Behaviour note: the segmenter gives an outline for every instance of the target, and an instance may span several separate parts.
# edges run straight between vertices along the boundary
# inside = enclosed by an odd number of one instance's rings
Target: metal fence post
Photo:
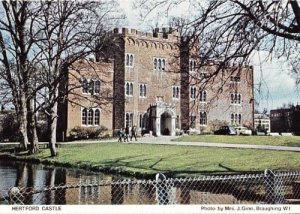
[[[165,175],[161,173],[157,173],[156,176],[156,197],[158,204],[163,205],[169,204],[169,196],[168,189],[166,183],[166,177]]]
[[[8,191],[8,195],[9,201],[8,199],[9,204],[23,204],[23,196],[19,188],[17,187],[13,187]]]
[[[268,169],[266,169],[264,173],[264,180],[266,193],[265,198],[267,203],[272,204],[279,204],[284,202],[284,198],[282,194],[281,195],[282,183],[279,176],[278,176],[272,171]]]

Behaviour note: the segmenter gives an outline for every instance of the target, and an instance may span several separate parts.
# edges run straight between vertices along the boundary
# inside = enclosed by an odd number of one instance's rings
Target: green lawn
[[[65,145],[58,149],[59,155],[54,158],[49,157],[50,153],[48,149],[42,150],[39,154],[29,156],[29,158],[37,158],[52,163],[61,163],[73,167],[82,165],[96,169],[109,169],[114,171],[127,172],[131,174],[152,174],[158,172],[173,172],[175,176],[182,175],[191,175],[209,173],[242,173],[247,172],[262,171],[267,168],[273,169],[292,170],[300,170],[300,154],[296,152],[268,151],[248,149],[231,149],[184,146],[152,145],[132,144],[110,143],[100,143],[96,144]]]
[[[188,136],[184,136],[176,139],[173,141],[190,142],[207,142],[224,143],[243,144],[252,144],[263,145],[294,146],[300,146],[300,136],[237,136],[215,135],[190,135]]]

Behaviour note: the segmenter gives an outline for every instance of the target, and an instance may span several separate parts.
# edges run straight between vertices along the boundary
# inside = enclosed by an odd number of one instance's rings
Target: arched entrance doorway
[[[164,112],[161,116],[160,120],[161,124],[161,134],[164,135],[171,135],[172,129],[172,117],[168,112]]]

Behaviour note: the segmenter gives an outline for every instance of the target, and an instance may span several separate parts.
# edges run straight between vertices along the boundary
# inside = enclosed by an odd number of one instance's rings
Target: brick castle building
[[[102,125],[112,131],[123,127],[136,125],[139,131],[146,132],[152,131],[153,135],[175,135],[177,130],[212,131],[217,124],[222,123],[253,128],[254,99],[253,90],[253,68],[231,65],[224,71],[214,74],[218,67],[218,63],[208,63],[204,66],[200,66],[199,57],[192,57],[197,52],[197,48],[189,49],[187,40],[181,38],[176,30],[171,29],[157,29],[152,33],[145,33],[132,29],[115,29],[111,34],[111,44],[101,48],[102,52],[96,53],[96,62],[78,62],[70,72],[67,81],[68,99],[64,99],[60,105],[59,126],[59,134],[64,140],[75,126],[86,127],[98,127]]]

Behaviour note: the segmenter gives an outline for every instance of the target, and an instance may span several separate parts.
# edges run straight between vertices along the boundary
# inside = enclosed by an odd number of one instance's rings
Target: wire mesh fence
[[[3,204],[84,204],[275,204],[300,203],[300,172],[273,172],[270,170],[265,170],[264,174],[227,175],[219,176],[208,176],[189,178],[167,178],[162,174],[157,174],[155,179],[151,180],[122,180],[98,181],[92,182],[83,180],[77,184],[65,184],[56,186],[38,187],[14,187],[9,190],[1,190],[0,195],[0,201]]]

